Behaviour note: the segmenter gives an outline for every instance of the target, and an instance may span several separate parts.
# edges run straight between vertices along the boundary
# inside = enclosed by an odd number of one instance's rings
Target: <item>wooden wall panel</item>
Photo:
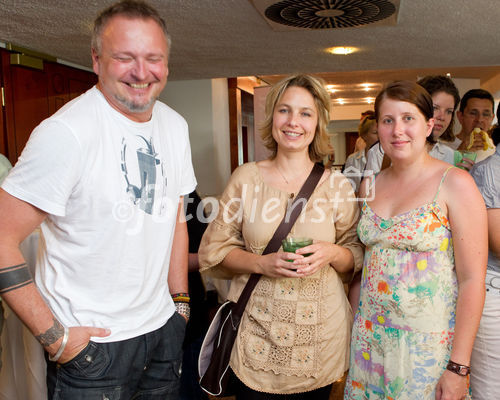
[[[4,155],[8,154],[7,153],[7,139],[5,125],[5,121],[3,109],[3,106],[4,105],[0,104],[0,153]],[[0,85],[3,90],[3,86],[1,62],[0,63]],[[1,96],[3,92],[0,95]]]
[[[8,107],[13,107],[13,112],[15,135],[15,155],[16,159],[19,157],[32,131],[38,124],[49,116],[48,89],[46,75],[43,71],[30,69],[17,66],[11,66],[11,77],[13,92],[13,103]]]
[[[44,70],[46,71],[48,84],[48,94],[49,114],[51,115],[57,111],[61,107],[70,100],[69,93],[68,81],[65,76],[66,72],[66,67],[52,63],[45,63]]]
[[[16,150],[16,142],[14,118],[13,98],[12,87],[12,82],[10,74],[10,53],[0,49],[2,68],[2,79],[4,90],[4,95],[5,105],[3,108],[4,127],[5,147],[5,151],[4,153],[13,165],[17,159]]]
[[[97,82],[96,74],[59,64],[45,61],[43,70],[38,70],[22,66],[10,64],[10,52],[1,49],[2,80],[5,91],[5,106],[2,113],[2,138],[0,142],[0,151],[7,155],[12,164],[16,162],[32,131],[39,123],[55,112],[67,102],[89,89]]]
[[[358,132],[345,132],[346,142],[346,156],[345,154],[346,160],[348,156],[354,152],[356,142],[359,136]]]

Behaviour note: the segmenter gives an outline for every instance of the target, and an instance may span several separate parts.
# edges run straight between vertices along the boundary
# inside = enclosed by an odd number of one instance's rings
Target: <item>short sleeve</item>
[[[475,165],[471,172],[471,175],[475,181],[478,188],[483,197],[487,208],[500,208],[500,195],[499,191],[500,177],[500,171],[495,168],[495,164],[492,162],[487,162],[490,160],[484,160],[486,161]]]
[[[10,194],[50,214],[64,216],[66,212],[66,204],[81,174],[82,162],[82,150],[79,142],[69,127],[60,122],[46,120],[36,128],[31,135],[29,140],[18,161],[1,187]]]
[[[198,253],[199,257],[200,271],[216,278],[231,279],[233,275],[229,272],[223,269],[218,267],[230,251],[237,248],[245,249],[245,244],[242,235],[242,221],[241,210],[239,205],[242,197],[242,188],[244,181],[240,166],[233,174],[228,184],[219,201],[219,207],[216,218],[209,224],[202,238]]]

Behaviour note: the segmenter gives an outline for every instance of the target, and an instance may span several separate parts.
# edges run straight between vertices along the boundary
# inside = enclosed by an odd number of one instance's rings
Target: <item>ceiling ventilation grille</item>
[[[377,23],[387,25],[392,25],[396,23],[399,0],[284,0],[279,2],[262,0],[253,0],[254,5],[264,16],[274,30],[305,29],[330,29],[354,27]]]

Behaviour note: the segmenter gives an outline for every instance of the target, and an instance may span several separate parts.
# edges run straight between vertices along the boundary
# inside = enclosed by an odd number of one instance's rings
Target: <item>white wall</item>
[[[160,99],[182,115],[188,123],[193,163],[198,184],[197,190],[202,197],[210,195],[218,195],[223,191],[230,175],[229,120],[227,79],[209,80],[169,81],[161,95]]]
[[[215,155],[215,177],[214,186],[216,190],[206,193],[212,195],[221,194],[226,186],[231,174],[230,145],[229,114],[228,88],[227,79],[222,78],[218,79],[212,79],[212,94],[213,118],[212,122],[213,136],[213,143]]]

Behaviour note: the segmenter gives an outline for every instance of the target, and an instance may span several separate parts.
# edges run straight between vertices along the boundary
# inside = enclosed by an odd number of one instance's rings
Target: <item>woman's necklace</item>
[[[282,177],[288,186],[289,182],[288,180],[285,176],[281,171],[277,164],[275,164],[277,170]]]
[[[286,177],[279,167],[277,163],[276,162],[275,167],[287,185],[291,184],[290,183],[290,182]],[[292,180],[296,180],[303,177],[303,173],[299,174],[299,175],[292,177]],[[293,193],[290,193],[290,197],[292,200],[295,196],[295,193],[291,192]]]
[[[289,181],[288,180],[285,176],[280,169],[276,163],[275,166],[277,170],[283,179],[286,183],[288,185],[289,185]],[[295,193],[291,192],[290,195],[290,199],[293,199],[295,197]]]

